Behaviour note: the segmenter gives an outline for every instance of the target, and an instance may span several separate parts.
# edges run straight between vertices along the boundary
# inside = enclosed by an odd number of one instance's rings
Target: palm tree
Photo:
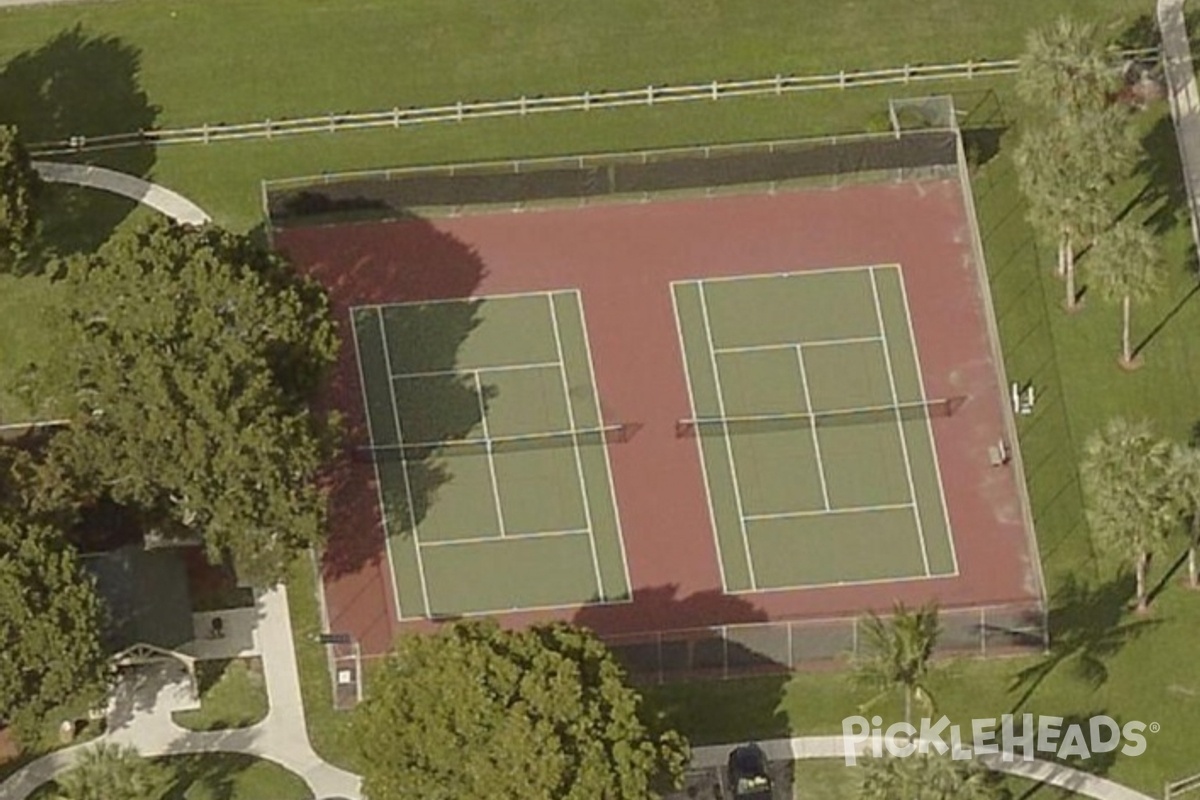
[[[997,800],[1006,796],[1002,789],[1000,776],[973,761],[962,763],[953,761],[949,755],[939,755],[930,753],[900,758],[896,757],[868,758],[864,760],[859,791],[860,800]]]
[[[1200,578],[1197,567],[1197,551],[1200,547],[1200,449],[1194,446],[1184,446],[1178,445],[1173,448],[1170,464],[1172,492],[1178,508],[1182,514],[1189,522],[1188,567],[1189,585],[1193,589],[1200,588]]]
[[[102,743],[83,752],[72,769],[57,779],[58,790],[54,800],[112,800],[117,797],[123,800],[161,800],[172,787],[175,779],[169,769],[144,758],[133,748]]]
[[[1075,279],[1075,250],[1082,241],[1093,240],[1112,218],[1111,189],[1135,162],[1136,146],[1126,116],[1120,108],[1085,111],[1055,119],[1052,123],[1027,131],[1019,141],[1014,157],[1020,186],[1029,204],[1028,219],[1044,238],[1054,243],[1057,251],[1057,270],[1066,280],[1065,308],[1073,310],[1077,302]]]
[[[1114,59],[1098,42],[1096,27],[1061,16],[1051,26],[1030,31],[1027,37],[1025,50],[1020,59],[1017,86],[1019,97],[1047,113],[1070,115],[1080,111],[1098,109],[1105,104],[1110,93],[1116,89],[1119,75]]]
[[[1101,430],[1093,433],[1085,444],[1081,473],[1087,517],[1097,549],[1124,562],[1133,564],[1136,582],[1137,610],[1142,613],[1148,608],[1147,571],[1152,556],[1163,551],[1167,535],[1176,523],[1170,482],[1171,444],[1154,436],[1147,422],[1132,423],[1116,416]]]
[[[1144,226],[1128,220],[1123,220],[1099,236],[1088,259],[1089,267],[1094,274],[1102,294],[1108,299],[1121,301],[1123,318],[1121,361],[1124,366],[1132,365],[1134,356],[1131,344],[1130,325],[1132,303],[1149,300],[1161,287],[1162,255],[1156,241]]]
[[[925,683],[930,675],[932,657],[940,629],[937,607],[931,604],[911,611],[903,604],[897,604],[891,618],[886,621],[873,613],[863,621],[863,631],[865,655],[856,662],[854,676],[857,682],[876,691],[876,695],[860,707],[863,711],[899,687],[903,689],[905,698],[904,719],[910,721],[913,698],[921,702],[931,714],[934,709],[934,701]]]

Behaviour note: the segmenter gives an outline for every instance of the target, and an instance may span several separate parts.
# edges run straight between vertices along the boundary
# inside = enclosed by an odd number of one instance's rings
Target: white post
[[[781,74],[777,74],[775,77],[775,91],[776,95],[780,95],[782,93],[783,83],[783,79]]]
[[[716,100],[718,99],[718,81],[714,80],[711,86],[711,99]]]
[[[651,85],[647,87],[647,105],[653,105],[654,99],[653,86]]]
[[[456,113],[457,121],[461,122],[463,119],[463,103],[461,100],[456,103]]]
[[[393,107],[392,113],[393,127],[398,128],[400,124],[400,111],[397,107]]]

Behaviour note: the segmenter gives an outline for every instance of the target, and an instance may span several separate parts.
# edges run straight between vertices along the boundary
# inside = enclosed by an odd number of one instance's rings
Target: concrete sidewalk
[[[293,643],[286,589],[282,586],[257,594],[256,605],[258,616],[258,636],[270,711],[261,723],[247,728],[208,732],[193,732],[176,726],[171,714],[189,702],[179,687],[186,678],[171,666],[153,672],[147,682],[149,690],[136,697],[137,690],[122,693],[110,714],[110,730],[97,741],[134,746],[143,756],[154,756],[211,752],[232,752],[248,754],[277,763],[303,778],[317,799],[330,798],[361,799],[360,778],[323,761],[313,750],[308,738]],[[77,757],[95,741],[54,752],[28,765],[0,785],[0,800],[24,800],[39,786],[71,767]]]
[[[1053,762],[1020,760],[1005,762],[998,756],[984,756],[978,760],[994,771],[1015,775],[1071,791],[1079,795],[1097,800],[1159,800],[1112,781]],[[845,745],[841,735],[800,737],[762,741],[758,742],[771,761],[787,761],[803,759],[845,759]],[[724,769],[730,751],[739,743],[693,748],[692,767],[696,769]],[[856,749],[860,755],[868,752],[869,743],[864,743]],[[797,787],[802,793],[804,787]]]
[[[152,183],[137,177],[98,166],[58,162],[33,161],[33,165],[44,181],[82,186],[110,192],[127,198],[150,207],[182,224],[199,226],[211,221],[209,215],[185,197],[160,185]]]

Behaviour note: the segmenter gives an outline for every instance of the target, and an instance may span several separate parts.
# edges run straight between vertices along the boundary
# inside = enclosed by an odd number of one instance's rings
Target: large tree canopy
[[[369,697],[356,713],[356,736],[365,757],[364,793],[371,800],[592,800],[640,800],[657,797],[655,787],[678,783],[687,760],[687,745],[674,732],[655,734],[639,716],[639,695],[623,683],[623,673],[605,646],[588,631],[561,624],[516,632],[504,631],[490,621],[450,625],[435,635],[406,635],[376,674]]]
[[[84,573],[75,552],[58,530],[35,523],[19,523],[0,515],[0,719],[12,719],[22,732],[28,732],[43,721],[44,713],[84,692],[100,687],[103,678],[105,659],[100,640],[104,612],[91,578]]]
[[[1003,788],[1001,778],[976,762],[953,761],[950,756],[931,753],[904,757],[869,758],[864,762],[859,794],[860,800],[1009,800],[1011,794]]]
[[[28,153],[22,145],[15,127],[0,124],[0,272],[12,271],[20,267],[27,257],[37,235],[38,227],[36,204],[41,184],[39,176],[33,167]]]
[[[293,550],[317,543],[323,530],[324,499],[312,480],[325,455],[329,429],[309,413],[306,400],[336,351],[336,339],[326,300],[314,285],[298,280],[281,258],[253,245],[247,238],[212,228],[196,230],[156,221],[112,241],[98,256],[74,260],[67,269],[66,316],[67,347],[63,372],[45,381],[71,411],[72,426],[52,441],[51,460],[65,469],[89,496],[106,496],[160,516],[167,524],[202,537],[212,559],[231,556],[244,578],[265,584],[278,578]]]

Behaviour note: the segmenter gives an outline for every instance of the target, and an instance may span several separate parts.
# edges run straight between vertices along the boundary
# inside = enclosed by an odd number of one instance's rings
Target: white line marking
[[[505,524],[500,495],[493,446],[490,440],[490,434],[485,404],[483,387],[478,372],[474,372],[473,374],[484,437],[492,491],[499,530],[499,534],[501,538],[505,537]]]
[[[474,611],[452,610],[432,616],[432,620],[482,617],[495,616],[516,613],[532,613],[550,611],[573,610],[595,606],[603,607],[612,606],[625,606],[633,603],[632,596],[630,599],[603,601],[586,600],[567,603],[527,606],[513,606],[505,608],[495,608]]]
[[[429,377],[460,376],[469,376],[473,373],[485,373],[545,369],[556,368],[560,365],[556,362],[529,362],[515,365],[467,368],[443,370],[400,373],[390,376],[394,379],[422,378]]]
[[[915,507],[917,496],[902,415],[897,408],[895,418],[899,434],[906,475],[912,501],[924,568],[926,575],[930,575],[930,567],[921,518],[920,509]],[[883,343],[883,351],[893,404],[899,401],[882,312],[874,268],[870,272],[870,279],[876,314]]]
[[[727,424],[724,424],[723,435],[734,491],[744,549],[751,588],[756,588],[757,582],[745,522],[745,513],[732,446],[732,442]],[[714,344],[704,283],[699,283],[698,287],[707,348],[714,376],[719,414],[724,418],[726,411],[718,363],[713,349]]]
[[[615,489],[608,446],[606,441],[603,447],[607,480],[613,511],[620,553],[625,580],[626,592],[632,597],[633,587],[626,554],[619,503]],[[572,291],[577,303],[587,357],[588,368],[595,410],[599,427],[604,428],[605,423],[600,402],[600,389],[597,382],[593,362],[587,323],[581,293],[577,289]]]
[[[729,593],[725,567],[720,540],[717,529],[717,523],[704,451],[702,436],[696,436],[696,449],[700,465],[718,565],[721,577],[723,593]],[[679,314],[679,306],[678,287],[685,285],[685,282],[671,282],[671,288],[673,313],[681,350],[681,355],[690,410],[693,418],[697,418],[697,413],[690,370],[688,363],[688,351]],[[695,282],[686,282],[690,286],[695,286]]]
[[[426,548],[430,548],[501,542],[507,543],[512,541],[527,540],[548,539],[587,534],[590,532],[586,529],[576,529],[574,530],[561,530],[538,532],[520,533],[516,534],[510,533],[503,536],[481,537],[475,537],[424,542],[422,546]]]
[[[797,346],[812,347],[847,345],[865,343],[872,343],[882,341],[880,336],[863,336],[861,337],[852,337],[810,340],[799,343],[788,342],[780,343],[715,348],[715,352],[719,355],[730,353],[739,353],[790,349]]]
[[[811,435],[821,491],[825,509],[830,510],[831,506],[821,452],[818,432],[816,423],[809,426]],[[799,345],[795,345],[794,350],[799,368],[803,394],[807,411],[814,414],[814,411],[803,355],[803,348]]]
[[[919,582],[942,580],[949,580],[960,576],[958,572],[951,574],[905,576],[839,581],[807,584],[792,584],[779,586],[763,587],[754,591],[746,590],[738,590],[727,593],[731,595],[743,595],[806,590],[817,590],[831,588]]]
[[[598,556],[590,507],[590,497],[583,468],[578,435],[573,433],[574,446],[573,450],[581,501],[583,505],[586,526],[589,533],[589,542],[598,597],[606,597]],[[554,334],[556,350],[559,360],[559,372],[563,393],[563,401],[566,406],[569,427],[574,431],[577,427],[570,392],[569,382],[566,372],[565,358],[553,294],[547,296],[552,329]]]
[[[778,512],[747,515],[747,521],[778,519],[785,519],[802,517],[835,515],[911,509],[915,508],[914,503],[904,503],[902,504],[887,504],[867,506],[856,506],[789,512]]]
[[[941,504],[946,534],[950,549],[954,573],[958,574],[958,567],[955,547],[944,490],[936,441],[933,432],[931,419],[926,416],[926,429],[934,461],[939,499]],[[909,334],[909,339],[913,354],[922,401],[926,400],[926,392],[917,344],[913,327],[913,319],[908,301],[903,271],[898,263],[894,267],[897,271]]]
[[[743,275],[721,276],[698,279],[680,280],[672,283],[698,285],[716,283],[801,277],[820,274],[858,272],[873,270],[876,266],[893,266],[893,264],[882,264],[878,265],[860,265],[788,271],[773,273],[763,273],[751,275]]]
[[[390,528],[378,463],[373,462],[372,467],[375,478],[378,506],[383,527],[385,550],[391,575],[391,582],[398,620],[405,619],[400,598],[399,580],[393,558]],[[369,440],[374,443],[375,437],[371,421],[370,406],[357,332],[356,312],[351,309],[349,318],[363,401],[363,412],[367,422]],[[407,501],[411,513],[412,501],[406,479],[405,486]],[[381,338],[386,339],[386,335],[381,328]],[[323,581],[321,581],[322,589],[323,594]]]
[[[464,303],[478,303],[484,301],[542,297],[556,293],[552,290],[541,291],[504,293],[489,295],[428,299],[424,300],[405,301],[380,304],[366,304],[352,307],[350,310],[412,307],[441,304]]]
[[[427,616],[433,612],[429,598],[427,582],[421,555],[421,547],[415,514],[411,482],[406,460],[402,460],[402,468],[415,549],[420,577],[422,594]],[[380,308],[376,310],[379,322],[387,372],[392,374],[392,365],[385,321]],[[388,382],[389,394],[391,398],[393,419],[396,427],[397,441],[403,444],[403,435],[393,381],[389,377]]]

